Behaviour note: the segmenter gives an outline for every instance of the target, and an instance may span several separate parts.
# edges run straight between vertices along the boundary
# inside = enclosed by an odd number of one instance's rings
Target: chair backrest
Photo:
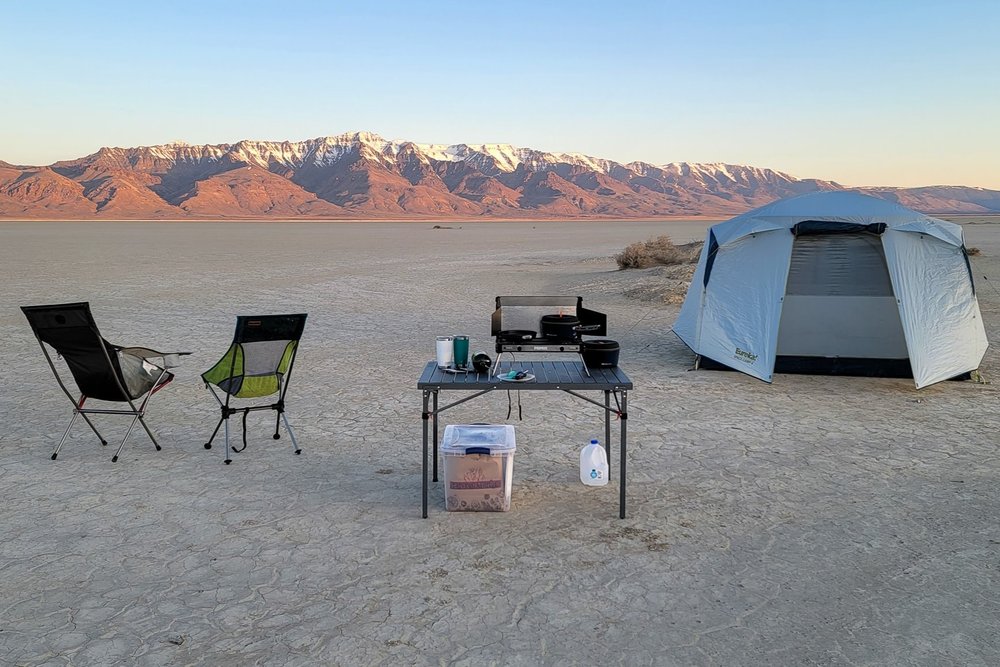
[[[285,315],[238,316],[233,343],[226,355],[211,369],[202,376],[204,380],[218,386],[232,396],[247,398],[266,396],[282,389],[282,381],[290,372],[305,324],[307,314],[289,314]]]
[[[286,315],[238,316],[234,341],[236,343],[269,342],[283,340],[287,342],[300,340],[307,316],[306,314]]]
[[[50,346],[65,360],[80,391],[86,396],[102,400],[117,401],[127,400],[122,391],[121,372],[114,347],[103,339],[92,316],[88,302],[21,307],[38,341]]]

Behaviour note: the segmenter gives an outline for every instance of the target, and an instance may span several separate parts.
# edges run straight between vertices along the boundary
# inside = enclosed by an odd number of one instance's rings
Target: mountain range
[[[388,140],[366,131],[297,142],[242,141],[233,144],[191,145],[180,143],[130,148],[102,148],[93,155],[40,167],[13,165],[0,160],[0,218],[17,219],[314,219],[647,218],[666,216],[729,216],[783,197],[815,191],[845,189],[836,182],[798,178],[767,168],[725,164],[619,162],[573,153],[552,153],[502,144],[437,145]],[[955,186],[934,186],[914,188],[854,188],[929,213],[1000,214],[1000,190]]]

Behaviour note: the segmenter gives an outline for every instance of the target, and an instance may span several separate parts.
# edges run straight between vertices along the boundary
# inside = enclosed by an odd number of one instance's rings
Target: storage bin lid
[[[516,449],[514,425],[497,425],[473,424],[471,425],[447,425],[444,431],[441,448],[442,452],[456,454],[465,454],[467,448],[486,448],[494,455],[511,452]]]

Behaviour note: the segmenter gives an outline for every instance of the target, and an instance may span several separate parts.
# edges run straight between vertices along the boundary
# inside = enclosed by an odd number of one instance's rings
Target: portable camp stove
[[[604,336],[607,332],[607,319],[606,314],[584,308],[580,296],[498,296],[491,324],[492,335],[496,338],[496,349],[497,355],[496,371],[499,372],[501,356],[506,353],[513,355],[519,353],[582,353],[582,335]],[[578,319],[578,327],[559,326],[563,333],[544,335],[543,318],[554,316]]]

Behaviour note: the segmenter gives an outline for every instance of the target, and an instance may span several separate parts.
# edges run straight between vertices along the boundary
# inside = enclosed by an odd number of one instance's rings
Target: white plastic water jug
[[[606,452],[596,439],[592,439],[589,444],[581,450],[580,459],[580,478],[582,483],[589,486],[602,486],[608,484],[608,464]]]

